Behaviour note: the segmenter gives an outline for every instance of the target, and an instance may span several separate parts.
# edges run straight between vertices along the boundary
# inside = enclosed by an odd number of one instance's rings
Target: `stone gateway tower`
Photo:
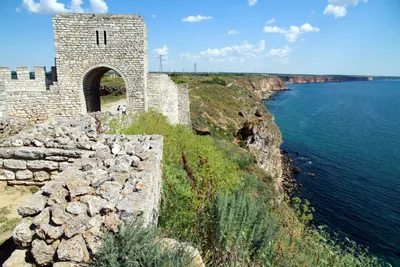
[[[147,29],[143,18],[139,15],[79,14],[57,14],[53,18],[56,66],[52,68],[52,80],[45,79],[45,67],[35,67],[34,78],[30,77],[28,67],[17,67],[16,76],[12,77],[10,69],[6,67],[0,67],[0,118],[26,118],[35,122],[40,122],[56,116],[73,116],[86,113],[101,111],[100,102],[100,82],[103,75],[110,70],[117,72],[124,80],[127,94],[127,112],[139,112],[154,109],[166,115],[171,123],[190,124],[189,92],[186,85],[176,85],[166,74],[148,74],[148,46]]]
[[[56,61],[58,82],[74,90],[80,90],[85,100],[85,109],[89,112],[100,111],[100,93],[99,89],[101,77],[108,71],[112,70],[117,71],[124,80],[127,91],[127,108],[132,111],[143,111],[147,109],[146,102],[146,92],[148,65],[148,58],[147,30],[144,20],[138,15],[103,15],[81,14],[60,14],[53,17],[54,37],[55,43]]]

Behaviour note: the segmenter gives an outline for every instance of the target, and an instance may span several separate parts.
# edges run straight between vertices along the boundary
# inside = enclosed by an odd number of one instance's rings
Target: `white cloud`
[[[234,35],[239,34],[239,32],[234,30],[231,30],[229,31],[228,32],[229,35]]]
[[[200,21],[212,19],[212,17],[210,16],[206,16],[198,15],[196,16],[189,16],[187,17],[182,19],[183,22],[200,22]]]
[[[85,10],[81,7],[83,3],[83,0],[71,0],[70,10],[75,13],[83,13],[84,11]]]
[[[108,7],[104,0],[89,0],[90,2],[90,6],[91,6],[87,11],[87,12],[92,13],[106,13],[108,11]]]
[[[361,2],[367,3],[369,1],[367,0],[328,0],[328,4],[325,9],[323,13],[325,15],[332,15],[336,18],[338,18],[346,16],[348,11],[347,10],[348,6],[356,6]]]
[[[154,14],[152,14],[152,18],[156,18],[156,15]]]
[[[347,6],[351,5],[355,6],[358,5],[359,2],[363,2],[367,3],[369,1],[367,0],[328,0],[328,3],[331,4],[339,6]]]
[[[275,57],[281,59],[287,60],[287,58],[288,54],[292,51],[290,47],[286,46],[282,47],[284,48],[276,49],[271,49],[270,52],[270,56]]]
[[[258,0],[248,0],[248,2],[249,6],[253,6],[257,4]]]
[[[264,32],[269,33],[285,33],[285,30],[276,26],[265,26],[263,30]]]
[[[238,61],[243,62],[249,59],[260,57],[262,57],[265,50],[265,41],[261,40],[258,45],[249,44],[248,42],[244,42],[239,45],[228,46],[220,49],[215,48],[213,49],[208,49],[198,54],[194,55],[187,53],[181,54],[181,57],[192,61],[196,61],[229,62]]]
[[[300,41],[305,41],[305,38],[301,38]]]
[[[158,48],[153,50],[153,52],[159,55],[164,55],[162,56],[168,55],[168,48],[165,44],[162,48]]]
[[[273,18],[267,21],[268,26],[270,24],[272,24],[277,21],[275,20],[277,19]]]
[[[332,15],[336,18],[338,18],[343,17],[347,15],[347,11],[346,7],[342,6],[340,6],[328,5],[325,9],[323,14],[326,15]]]
[[[91,6],[86,10],[82,8],[83,0],[71,0],[70,5],[69,3],[68,9],[63,3],[59,3],[58,0],[39,0],[37,3],[36,0],[23,0],[22,5],[15,10],[21,11],[21,9],[25,9],[29,12],[36,14],[43,14],[66,13],[82,13],[86,12],[93,13],[107,13],[108,7],[104,0],[89,0]]]
[[[290,42],[294,42],[303,34],[309,32],[319,32],[320,30],[319,28],[311,26],[310,24],[306,23],[299,27],[297,26],[292,26],[288,29],[281,28],[276,26],[265,26],[263,30],[264,32],[269,33],[277,33],[284,34],[286,39]]]

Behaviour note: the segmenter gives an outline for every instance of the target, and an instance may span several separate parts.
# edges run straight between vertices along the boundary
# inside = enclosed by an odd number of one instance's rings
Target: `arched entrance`
[[[101,66],[90,70],[83,78],[83,90],[86,106],[86,110],[88,113],[100,111],[104,111],[102,105],[102,101],[106,103],[103,107],[107,107],[111,111],[115,111],[112,105],[114,100],[115,102],[125,99],[124,104],[126,104],[126,82],[123,76],[121,76],[121,73],[114,69],[106,66]]]

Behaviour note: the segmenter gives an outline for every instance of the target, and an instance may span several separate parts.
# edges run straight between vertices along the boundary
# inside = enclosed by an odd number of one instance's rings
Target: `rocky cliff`
[[[257,165],[269,173],[275,178],[277,191],[281,192],[282,169],[280,147],[282,140],[281,133],[273,118],[264,105],[262,100],[268,98],[273,94],[278,91],[287,89],[284,81],[278,77],[255,75],[218,75],[217,77],[225,82],[221,84],[216,84],[204,83],[204,81],[212,81],[213,77],[205,77],[193,75],[181,75],[175,79],[189,83],[191,106],[191,115],[193,126],[197,130],[201,129],[203,133],[211,134],[218,139],[223,139],[238,143],[249,150],[254,156],[257,162]]]
[[[290,83],[294,84],[315,83],[336,82],[340,82],[359,81],[368,81],[368,77],[348,76],[291,76],[293,77],[287,76],[282,76],[281,78],[287,82]]]
[[[277,77],[264,77],[266,78],[256,79],[249,79],[249,81],[251,88],[256,95],[259,99],[268,99],[272,97],[276,92],[285,90],[289,90],[289,89],[286,85],[286,84],[281,78]]]

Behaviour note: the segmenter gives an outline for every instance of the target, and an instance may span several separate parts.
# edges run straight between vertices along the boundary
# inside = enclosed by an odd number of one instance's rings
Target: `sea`
[[[308,199],[316,210],[314,214],[315,224],[324,226],[343,237],[368,247],[371,253],[386,260],[394,266],[400,266],[400,81],[366,81],[358,82],[299,84],[288,84],[292,91],[286,91],[277,95],[274,101],[264,102],[273,116],[283,135],[282,149],[287,150],[293,158],[294,166],[301,168],[301,174],[296,176],[297,182],[300,186],[297,194],[304,199]],[[315,172],[314,177],[308,175]]]

